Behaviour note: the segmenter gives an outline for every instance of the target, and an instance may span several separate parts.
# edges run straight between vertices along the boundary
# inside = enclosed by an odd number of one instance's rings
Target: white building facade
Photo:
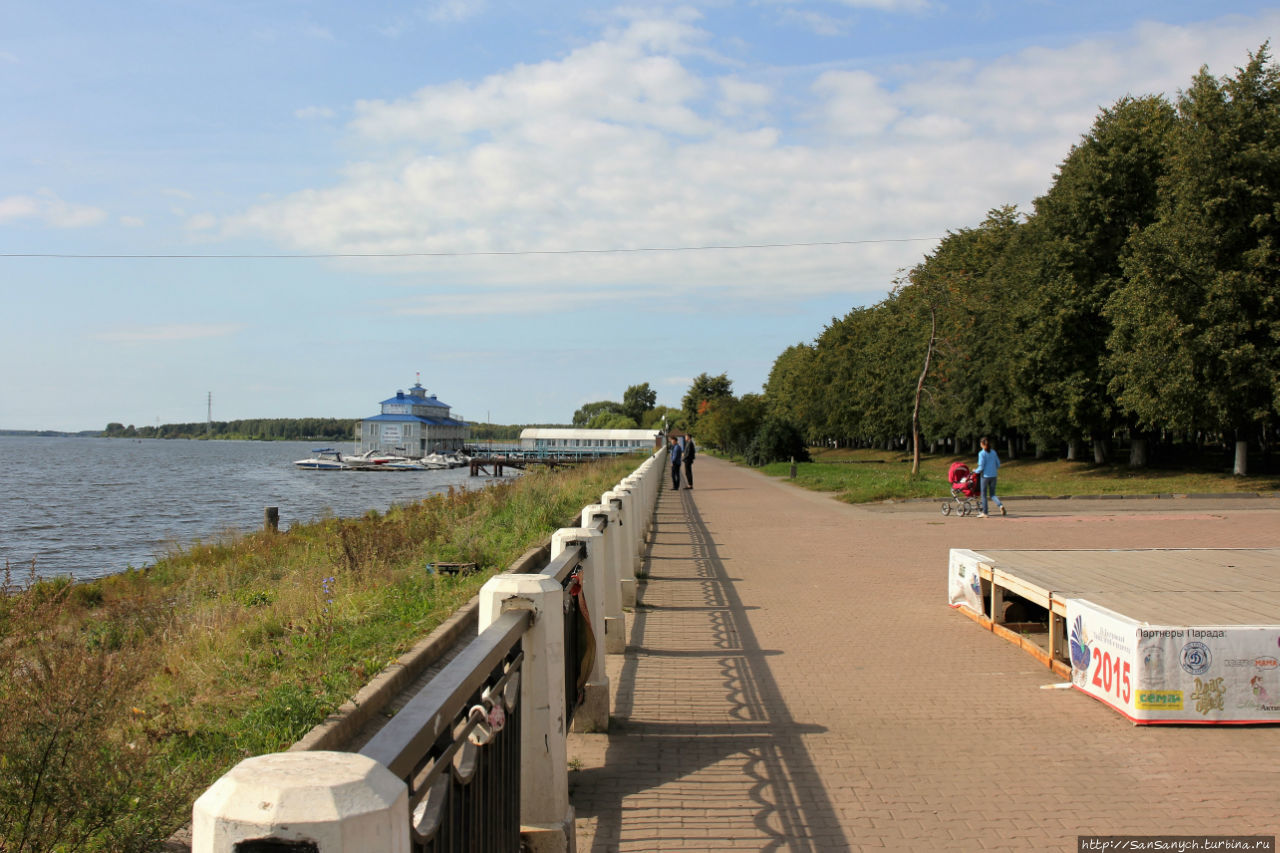
[[[617,452],[622,453],[641,449],[653,452],[661,443],[661,431],[654,429],[642,430],[565,428],[526,428],[520,434],[520,445],[522,450]]]

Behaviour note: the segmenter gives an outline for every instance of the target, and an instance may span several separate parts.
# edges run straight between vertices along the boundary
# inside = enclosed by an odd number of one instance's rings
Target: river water
[[[202,441],[0,436],[0,568],[7,560],[15,581],[26,582],[33,559],[38,576],[47,577],[65,575],[84,580],[152,563],[175,548],[197,541],[212,541],[227,532],[260,529],[266,506],[278,506],[281,528],[327,516],[351,517],[417,500],[453,487],[475,488],[491,481],[469,476],[469,468],[415,472],[369,472],[300,470],[291,462],[310,456],[316,442]]]

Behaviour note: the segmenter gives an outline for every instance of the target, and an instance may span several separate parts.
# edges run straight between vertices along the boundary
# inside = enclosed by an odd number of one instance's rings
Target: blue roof
[[[390,398],[381,402],[379,405],[398,404],[424,405],[428,406],[449,408],[448,404],[441,402],[435,397],[419,397],[407,395]]]
[[[440,426],[466,426],[467,422],[449,418],[431,418],[401,414],[381,414],[361,419],[362,422],[415,422]]]

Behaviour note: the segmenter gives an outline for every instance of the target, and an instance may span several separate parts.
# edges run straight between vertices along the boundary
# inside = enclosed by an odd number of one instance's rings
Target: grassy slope
[[[196,795],[242,757],[286,748],[471,597],[480,586],[638,466],[638,456],[552,473],[533,472],[508,484],[473,492],[456,492],[357,519],[330,519],[294,527],[286,534],[253,533],[177,552],[146,571],[124,573],[93,583],[40,582],[25,593],[0,596],[0,766],[0,850],[56,849],[49,839],[87,836],[86,849],[127,849],[168,832]],[[476,562],[482,571],[463,577],[438,576],[424,568],[431,562]],[[101,820],[87,818],[78,790],[102,790]],[[50,761],[70,749],[74,761]]]

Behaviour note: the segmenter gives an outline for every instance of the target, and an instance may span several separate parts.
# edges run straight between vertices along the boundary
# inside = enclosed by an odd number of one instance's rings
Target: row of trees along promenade
[[[914,433],[934,441],[990,434],[1045,448],[1065,447],[1073,460],[1082,442],[1091,442],[1099,464],[1112,437],[1130,438],[1132,465],[1145,466],[1148,453],[1219,442],[1235,447],[1235,474],[1246,474],[1247,447],[1265,447],[1275,436],[1280,397],[1280,76],[1265,44],[1231,75],[1217,78],[1203,68],[1173,103],[1161,96],[1127,96],[1099,113],[1090,131],[1068,152],[1046,192],[1026,215],[1009,206],[994,208],[979,226],[949,232],[934,251],[898,279],[886,300],[833,319],[813,342],[793,346],[776,358],[761,401],[769,417],[792,424],[811,442],[876,445]]]

